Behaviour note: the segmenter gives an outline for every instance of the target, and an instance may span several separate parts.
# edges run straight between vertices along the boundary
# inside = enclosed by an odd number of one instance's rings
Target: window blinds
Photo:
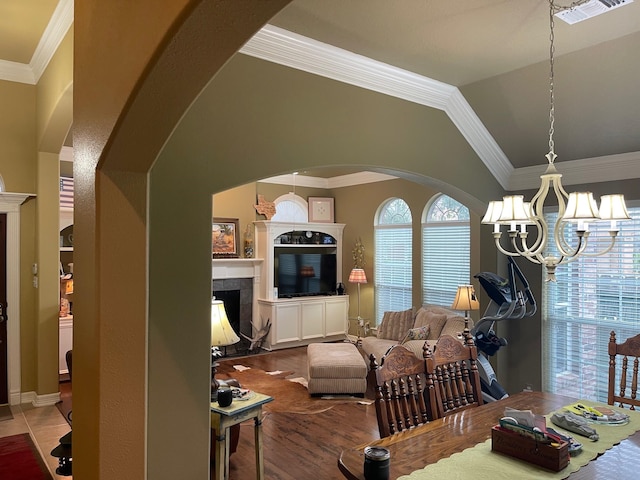
[[[426,222],[422,228],[422,267],[423,303],[427,303],[445,306],[450,306],[454,300],[458,285],[470,283],[470,228],[468,222]]]
[[[375,227],[375,266],[374,270],[376,309],[376,324],[380,324],[384,311],[401,311],[412,307],[412,235],[411,224],[407,225],[380,225]]]
[[[629,337],[640,333],[640,207],[630,207],[629,213],[633,220],[621,223],[616,245],[610,253],[596,257],[581,257],[575,261],[558,267],[556,274],[557,282],[545,282],[543,286],[542,316],[543,332],[543,390],[590,400],[607,402],[608,363],[609,359],[607,347],[611,330],[615,331],[619,343]],[[605,245],[609,237],[605,221],[600,225],[590,225],[589,243],[597,243],[600,248]],[[549,224],[554,224],[558,213],[544,215]],[[575,244],[575,237],[571,237],[567,229],[571,244]],[[587,251],[596,252],[592,244]]]

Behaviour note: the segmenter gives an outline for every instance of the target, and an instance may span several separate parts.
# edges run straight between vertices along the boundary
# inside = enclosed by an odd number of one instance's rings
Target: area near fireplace
[[[213,259],[212,264],[212,295],[223,302],[230,322],[235,332],[252,338],[252,320],[257,317],[257,298],[258,292],[257,283],[259,282],[262,260],[252,259]],[[236,350],[232,346],[227,349],[229,354],[233,354]]]

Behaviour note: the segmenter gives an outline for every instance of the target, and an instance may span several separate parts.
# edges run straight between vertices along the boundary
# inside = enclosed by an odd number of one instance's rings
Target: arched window
[[[308,222],[308,202],[301,197],[293,193],[288,193],[275,199],[276,214],[270,219],[274,221],[291,222],[305,223]]]
[[[385,311],[396,311],[405,310],[412,307],[412,216],[408,205],[403,199],[393,198],[388,200],[379,208],[375,226],[375,256],[374,281],[376,305],[376,324],[380,323]]]
[[[458,285],[470,283],[470,217],[468,208],[449,196],[441,194],[434,198],[425,208],[422,225],[422,273],[423,303],[435,304],[449,307],[453,303]]]

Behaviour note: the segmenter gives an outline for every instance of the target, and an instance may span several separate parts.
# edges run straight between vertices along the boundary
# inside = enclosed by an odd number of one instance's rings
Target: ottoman
[[[316,396],[326,394],[347,394],[363,396],[367,389],[367,366],[361,354],[355,345],[346,343],[316,343],[308,345],[307,349],[308,367],[308,390],[310,394]]]

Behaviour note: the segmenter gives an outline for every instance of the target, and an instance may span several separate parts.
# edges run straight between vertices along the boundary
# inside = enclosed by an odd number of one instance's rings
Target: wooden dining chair
[[[640,334],[631,337],[622,343],[616,343],[616,336],[615,331],[611,331],[608,347],[609,361],[608,396],[608,404],[613,405],[618,404],[621,408],[625,405],[629,405],[631,410],[635,410],[635,407],[640,407],[640,400],[637,396],[637,392],[639,372],[640,344]],[[616,394],[616,372],[617,358],[621,358],[621,366],[619,373],[618,394]],[[632,359],[632,366],[629,372],[629,360]],[[630,392],[627,392],[628,381],[630,384]]]
[[[438,418],[462,409],[479,406],[483,404],[480,379],[477,363],[477,349],[469,334],[462,341],[449,335],[442,335],[434,346],[433,351],[427,350],[425,358],[428,384],[434,386],[428,389],[430,403],[435,406],[434,416]]]
[[[433,419],[433,413],[427,401],[428,395],[424,392],[427,387],[426,380],[424,355],[426,355],[426,345],[423,349],[423,359],[419,359],[414,353],[401,345],[394,345],[383,357],[379,365],[374,354],[370,354],[370,366],[369,379],[375,384],[375,403],[378,425],[381,438],[427,423]]]

